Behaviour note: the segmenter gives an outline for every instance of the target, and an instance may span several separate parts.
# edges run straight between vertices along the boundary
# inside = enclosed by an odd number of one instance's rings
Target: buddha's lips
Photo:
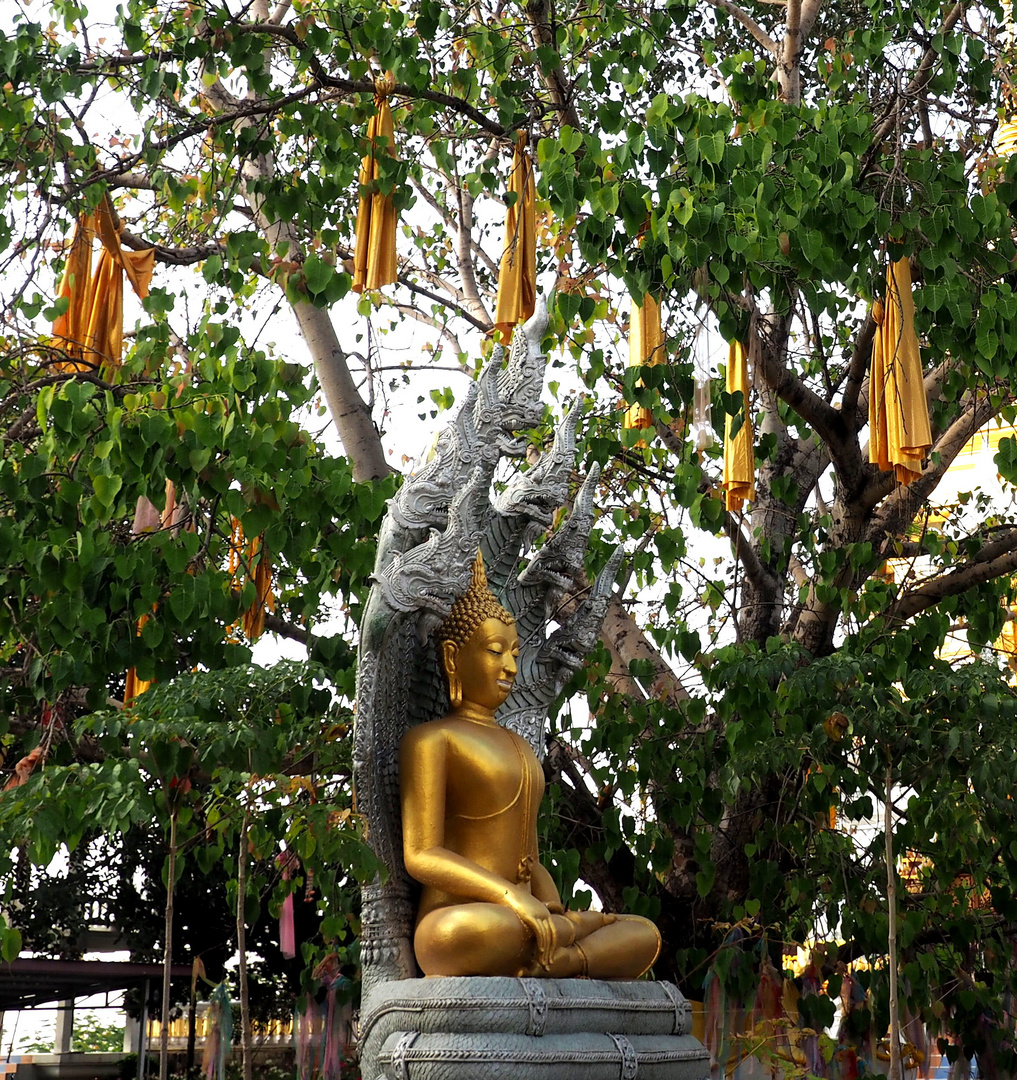
[[[497,683],[500,689],[510,691],[513,686],[513,680],[509,680],[499,679]]]

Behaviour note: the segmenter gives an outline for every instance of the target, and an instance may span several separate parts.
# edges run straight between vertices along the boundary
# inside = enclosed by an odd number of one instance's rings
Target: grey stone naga
[[[569,519],[550,533],[554,516],[568,498],[574,465],[576,409],[563,420],[547,453],[493,494],[495,477],[503,458],[525,457],[525,432],[541,422],[545,358],[539,351],[548,316],[542,303],[534,317],[516,331],[508,363],[498,347],[437,444],[433,456],[392,499],[382,528],[373,585],[363,619],[358,674],[354,767],[358,807],[367,822],[368,839],[387,872],[363,890],[361,948],[363,979],[360,1044],[362,1080],[567,1080],[582,1067],[585,1080],[704,1080],[709,1074],[708,1054],[692,1036],[689,1005],[673,985],[661,982],[470,976],[420,977],[413,951],[416,889],[405,870],[400,812],[399,745],[410,728],[448,715],[451,704],[432,635],[469,586],[478,548],[483,555],[489,587],[515,619],[520,648],[512,691],[495,716],[499,724],[525,739],[539,760],[543,756],[548,708],[598,638],[621,557],[617,554],[566,619],[558,615],[560,603],[580,575],[592,523],[598,471],[594,466],[576,495]]]

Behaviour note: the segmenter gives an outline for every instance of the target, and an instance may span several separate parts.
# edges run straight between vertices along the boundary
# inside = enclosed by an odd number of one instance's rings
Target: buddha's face
[[[507,624],[494,616],[482,622],[463,646],[457,648],[453,645],[446,647],[445,658],[447,670],[460,682],[463,704],[472,704],[493,712],[509,697],[517,672],[517,660],[519,652],[519,639],[515,626]]]

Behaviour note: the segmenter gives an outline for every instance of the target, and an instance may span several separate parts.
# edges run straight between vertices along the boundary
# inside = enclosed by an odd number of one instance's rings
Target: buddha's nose
[[[508,675],[515,676],[517,672],[517,665],[515,657],[510,653],[506,653],[503,668],[504,672]]]

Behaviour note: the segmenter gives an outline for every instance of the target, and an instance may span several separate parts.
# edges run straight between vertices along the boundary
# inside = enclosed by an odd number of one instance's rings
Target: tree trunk
[[[386,460],[379,433],[375,427],[368,408],[358,392],[349,369],[346,355],[340,346],[336,332],[328,312],[307,302],[291,304],[314,364],[315,370],[346,455],[350,459],[355,480],[364,481],[383,477],[393,470]]]

